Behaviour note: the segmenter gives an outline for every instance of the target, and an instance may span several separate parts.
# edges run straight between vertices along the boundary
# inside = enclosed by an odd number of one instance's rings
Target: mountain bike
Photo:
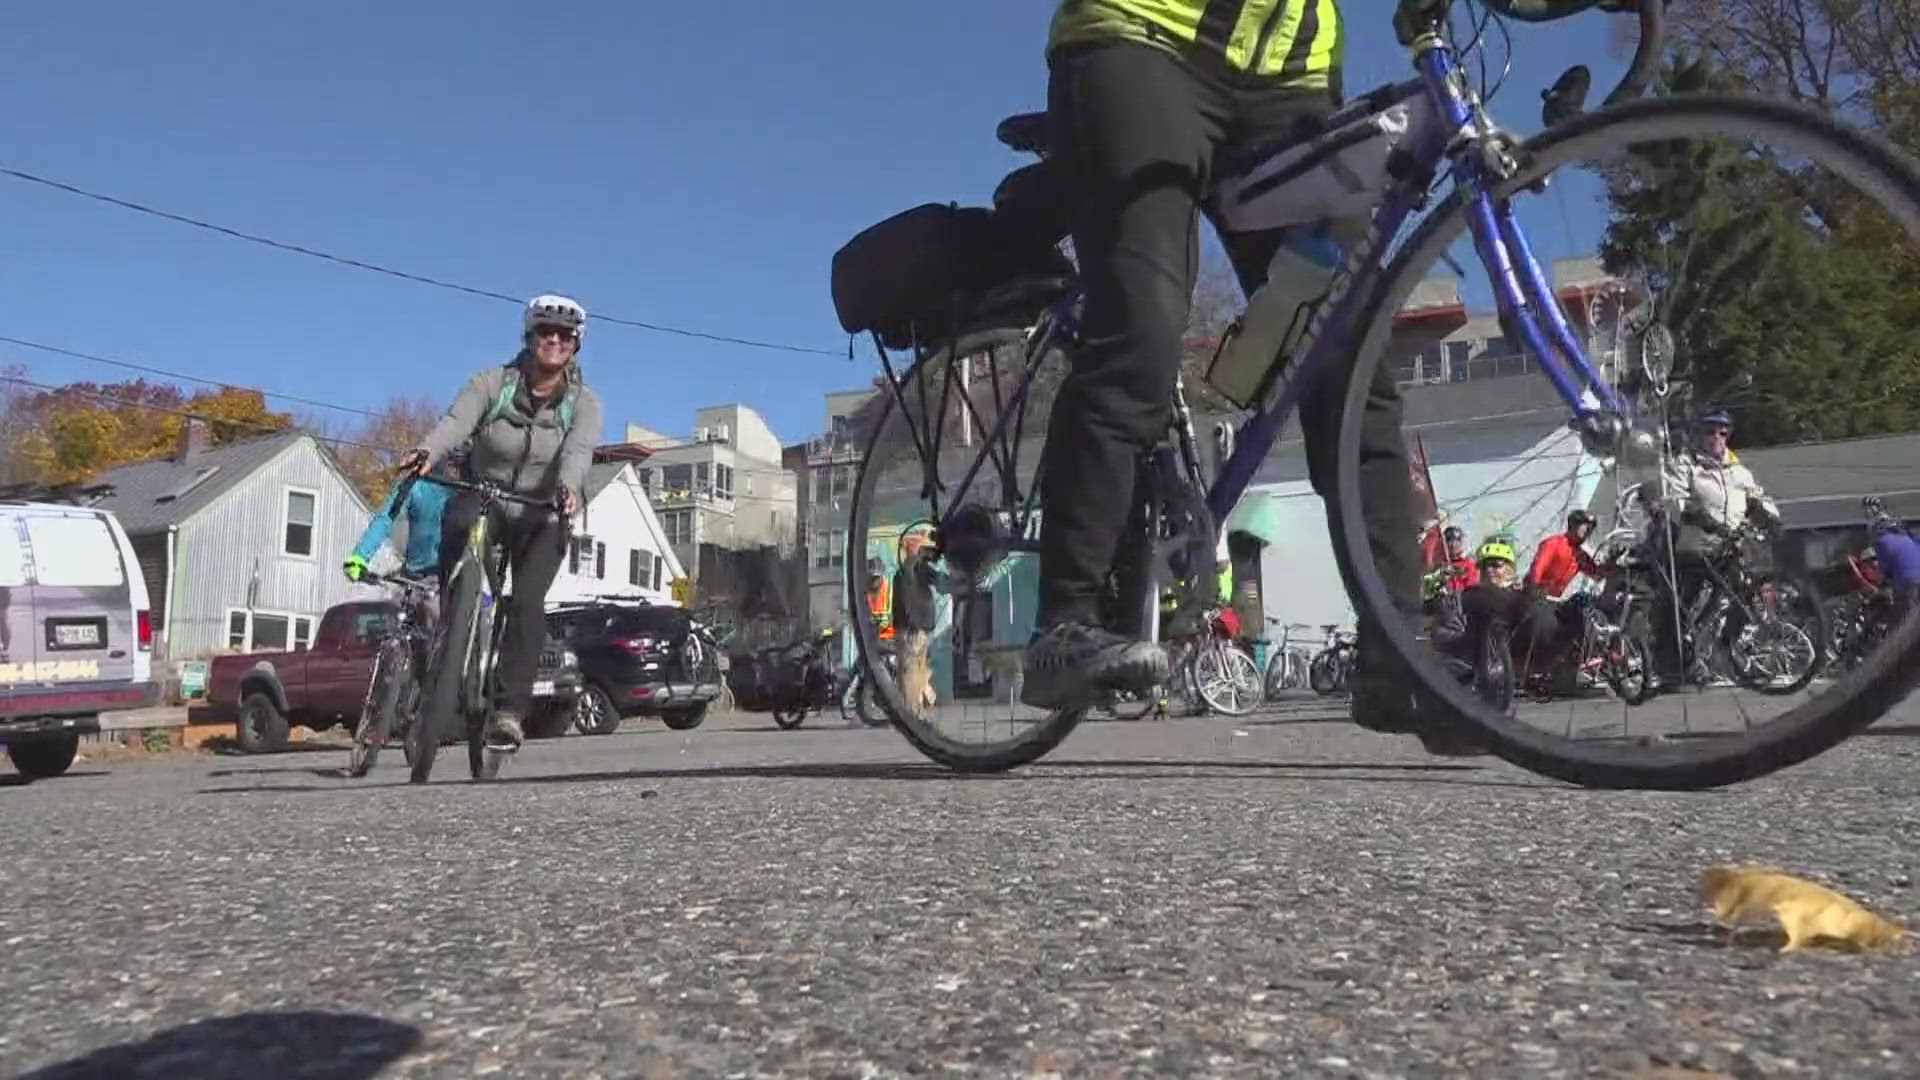
[[[419,615],[435,598],[438,589],[434,582],[398,575],[382,575],[363,571],[361,582],[386,586],[394,592],[398,608],[376,651],[360,722],[355,730],[348,768],[349,776],[362,777],[373,768],[379,753],[389,739],[398,737],[410,764],[414,752],[407,736],[421,699],[419,674],[415,657],[432,655],[433,631]]]
[[[494,744],[487,739],[488,723],[501,693],[496,666],[507,621],[499,612],[508,569],[508,554],[504,541],[494,534],[491,511],[501,503],[517,503],[534,512],[558,512],[561,526],[556,532],[563,553],[571,539],[571,516],[558,511],[555,501],[531,499],[505,491],[490,483],[474,483],[442,477],[408,478],[403,484],[424,480],[478,496],[478,511],[443,591],[439,632],[422,695],[423,706],[410,729],[412,783],[428,782],[442,736],[463,720],[472,779],[483,780],[496,778],[502,762],[518,748]],[[405,492],[395,505],[404,504]]]
[[[1662,409],[1649,407],[1645,387],[1719,378],[1692,350],[1716,343],[1702,319],[1717,299],[1697,239],[1737,246],[1748,214],[1769,214],[1807,242],[1847,246],[1841,234],[1890,236],[1911,253],[1920,237],[1920,165],[1885,141],[1791,102],[1695,91],[1641,99],[1661,55],[1664,3],[1641,3],[1639,43],[1627,72],[1599,110],[1586,111],[1587,69],[1571,68],[1544,96],[1542,132],[1524,140],[1497,125],[1465,62],[1507,24],[1489,11],[1461,47],[1450,2],[1402,0],[1394,22],[1417,77],[1365,94],[1312,132],[1223,166],[1208,200],[1209,217],[1228,233],[1345,221],[1347,242],[1320,298],[1301,307],[1294,335],[1216,433],[1223,460],[1206,463],[1184,386],[1175,383],[1165,435],[1143,455],[1104,615],[1112,629],[1155,637],[1154,602],[1164,586],[1204,578],[1217,536],[1309,387],[1335,404],[1327,501],[1334,560],[1360,626],[1371,625],[1417,696],[1419,713],[1457,725],[1509,763],[1575,784],[1607,788],[1699,789],[1760,777],[1817,755],[1884,715],[1920,681],[1920,620],[1906,616],[1867,663],[1815,696],[1772,699],[1774,711],[1670,709],[1547,717],[1486,702],[1428,647],[1406,585],[1378,563],[1360,479],[1409,465],[1361,446],[1379,385],[1402,382],[1388,354],[1396,319],[1442,259],[1482,265],[1506,339],[1524,349],[1528,375],[1544,375],[1563,405],[1567,423],[1521,462],[1573,459],[1572,492],[1663,469],[1675,442]],[[1071,205],[1049,201],[1046,118],[1024,114],[999,125],[1001,143],[1042,158],[1003,179],[991,209],[917,208],[868,228],[835,254],[833,298],[844,329],[872,336],[884,376],[850,510],[850,535],[868,539],[928,521],[951,582],[1032,581],[1042,507],[1037,492],[1047,409],[1079,343],[1084,288],[1059,242],[1067,233]],[[874,687],[898,728],[923,755],[961,771],[1001,771],[1041,758],[1074,731],[1086,711],[1025,709],[1005,678],[972,683],[951,707],[918,717],[884,678]],[[1521,217],[1538,213],[1554,224],[1559,169],[1592,171],[1566,183],[1606,205],[1610,265],[1634,297],[1615,325],[1622,348],[1597,353],[1590,306],[1563,299],[1536,257]],[[996,649],[1021,649],[1033,616],[995,591],[986,607]],[[1522,494],[1499,515],[1550,517],[1565,509]],[[872,620],[850,602],[860,652],[872,656],[878,643]],[[1810,299],[1795,319],[1844,318]],[[1205,598],[1188,593],[1181,614],[1196,618]],[[889,350],[908,352],[912,365],[899,370]],[[1375,517],[1397,518],[1402,509],[1377,504]]]

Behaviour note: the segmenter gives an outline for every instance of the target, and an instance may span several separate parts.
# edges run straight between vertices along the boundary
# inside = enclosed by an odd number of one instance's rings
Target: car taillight
[[[137,614],[137,633],[138,647],[142,650],[150,650],[152,646],[152,619],[150,610],[139,610]]]
[[[643,656],[650,655],[658,650],[660,644],[652,637],[639,636],[619,639],[615,641],[615,646],[635,656]]]

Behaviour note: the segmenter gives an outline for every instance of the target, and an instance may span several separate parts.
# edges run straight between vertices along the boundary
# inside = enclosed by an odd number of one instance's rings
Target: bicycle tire
[[[1314,655],[1309,663],[1309,686],[1316,694],[1329,695],[1335,692],[1336,678],[1334,670],[1335,658],[1332,650],[1324,650]]]
[[[514,751],[494,749],[487,741],[487,731],[498,693],[498,659],[502,645],[506,618],[498,612],[503,599],[497,593],[492,600],[493,616],[488,620],[489,647],[476,661],[477,670],[471,671],[466,682],[467,692],[463,697],[470,776],[475,782],[496,779],[504,760]]]
[[[1210,709],[1227,716],[1243,716],[1252,713],[1258,704],[1258,699],[1233,693],[1230,705],[1209,692],[1206,685],[1200,681],[1198,672],[1201,658],[1210,657],[1216,658],[1229,685],[1237,688],[1242,682],[1232,671],[1237,668],[1253,671],[1256,680],[1260,675],[1251,658],[1239,648],[1221,641],[1215,641],[1194,652],[1194,676],[1197,693]]]
[[[432,684],[409,731],[412,753],[410,782],[420,784],[428,782],[436,759],[442,735],[461,716],[463,687],[472,637],[478,619],[479,569],[469,564],[449,585],[439,641],[431,668]]]
[[[1777,588],[1783,583],[1790,583],[1795,592],[1804,599],[1811,614],[1811,625],[1791,624],[1809,639],[1812,655],[1807,669],[1788,684],[1764,684],[1752,679],[1747,671],[1737,672],[1736,679],[1758,693],[1781,696],[1796,693],[1805,688],[1824,669],[1828,650],[1827,640],[1831,631],[1823,599],[1811,580],[1801,575],[1776,573],[1763,576],[1760,580],[1771,580]]]
[[[405,684],[411,676],[410,656],[404,640],[394,637],[387,640],[376,655],[373,674],[370,679],[368,698],[359,727],[355,731],[348,769],[350,777],[363,778],[374,766],[387,738],[393,729]]]
[[[1464,688],[1441,677],[1437,662],[1397,617],[1376,618],[1381,634],[1425,692],[1425,704],[1476,736],[1494,755],[1531,772],[1585,787],[1610,789],[1695,790],[1724,786],[1771,774],[1821,754],[1881,718],[1920,684],[1920,606],[1911,602],[1879,653],[1833,685],[1824,697],[1793,707],[1768,724],[1714,742],[1722,745],[1704,754],[1697,739],[1655,745],[1575,743],[1482,708]],[[1837,124],[1816,110],[1784,101],[1725,94],[1685,94],[1630,101],[1565,120],[1518,145],[1519,172],[1490,189],[1496,201],[1538,182],[1560,165],[1600,158],[1597,142],[1613,147],[1669,140],[1761,134],[1803,146],[1819,143],[1827,161],[1846,161],[1849,174],[1881,199],[1880,208],[1912,237],[1920,237],[1920,164],[1878,136]],[[1334,551],[1355,606],[1371,613],[1396,611],[1384,579],[1372,559],[1359,487],[1361,424],[1374,371],[1384,362],[1393,319],[1429,267],[1466,232],[1469,203],[1456,189],[1397,247],[1397,254],[1373,283],[1353,325],[1360,338],[1350,362],[1328,368],[1339,410],[1335,452],[1336,496]]]
[[[1005,771],[1032,762],[1053,750],[1077,727],[1086,713],[1085,708],[1052,712],[1017,737],[1003,743],[971,744],[952,738],[908,706],[897,679],[869,676],[875,697],[895,728],[924,756],[955,771],[984,773]],[[881,473],[888,465],[880,443],[899,407],[898,396],[883,390],[884,403],[867,437],[865,452],[850,501],[848,522],[850,542],[866,543]],[[1000,347],[1025,345],[1027,329],[1005,327],[979,330],[961,335],[952,346],[918,359],[899,379],[904,397],[922,374],[948,362],[950,356],[967,357]],[[880,654],[878,630],[862,597],[864,559],[849,557],[845,587],[859,661],[869,673],[871,660]]]

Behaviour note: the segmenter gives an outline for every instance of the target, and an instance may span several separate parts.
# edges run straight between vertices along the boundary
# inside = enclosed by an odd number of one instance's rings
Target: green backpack
[[[479,426],[483,427],[489,425],[507,412],[520,385],[521,377],[518,361],[507,364],[509,368],[501,388]],[[567,390],[558,405],[559,421],[563,436],[570,432],[574,417],[574,404],[577,393],[577,384],[569,378]]]

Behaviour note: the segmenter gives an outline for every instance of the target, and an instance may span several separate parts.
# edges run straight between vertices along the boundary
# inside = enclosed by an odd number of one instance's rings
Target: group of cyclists
[[[1168,652],[1102,625],[1099,600],[1121,546],[1137,457],[1165,430],[1198,263],[1196,223],[1215,163],[1333,111],[1342,99],[1343,21],[1338,6],[1325,0],[1061,0],[1049,34],[1048,142],[1072,196],[1071,236],[1085,290],[1082,337],[1050,418],[1041,477],[1039,616],[1023,660],[1022,701],[1049,710],[1082,707],[1112,690],[1145,691],[1169,678]],[[517,747],[544,628],[540,605],[559,563],[555,515],[574,512],[600,424],[600,401],[584,383],[577,358],[587,314],[569,298],[545,295],[527,305],[521,349],[508,364],[476,372],[426,439],[405,458],[404,471],[430,481],[436,470],[456,470],[553,505],[544,513],[495,508],[511,550],[514,599],[501,666],[505,702],[491,719],[491,736]],[[1594,518],[1580,510],[1538,552],[1522,581],[1511,541],[1490,537],[1469,559],[1463,535],[1450,535],[1445,592],[1457,597],[1463,626],[1504,616],[1563,646],[1578,615],[1556,599],[1576,575],[1600,572],[1586,548]],[[1399,394],[1389,365],[1380,365],[1367,408],[1359,477],[1374,552],[1403,616],[1417,623],[1423,612],[1422,576]],[[1433,754],[1466,755],[1485,751],[1414,699],[1415,685],[1363,617],[1351,680],[1353,720],[1369,729],[1416,735]],[[1717,412],[1701,419],[1702,443],[1670,479],[1691,524],[1712,534],[1738,526],[1750,513],[1777,519],[1777,509],[1727,448],[1731,418]],[[477,499],[435,496],[428,482],[411,486],[407,572],[440,574],[474,516]],[[1340,412],[1328,386],[1310,387],[1300,416],[1315,490],[1330,498],[1333,467],[1329,420]],[[1282,236],[1273,231],[1222,237],[1245,292],[1259,288]],[[1549,21],[1590,9],[1632,11],[1636,0],[1488,0],[1488,8],[1523,21]],[[1699,561],[1676,550],[1682,592],[1698,585]],[[377,538],[347,562],[354,577]]]

